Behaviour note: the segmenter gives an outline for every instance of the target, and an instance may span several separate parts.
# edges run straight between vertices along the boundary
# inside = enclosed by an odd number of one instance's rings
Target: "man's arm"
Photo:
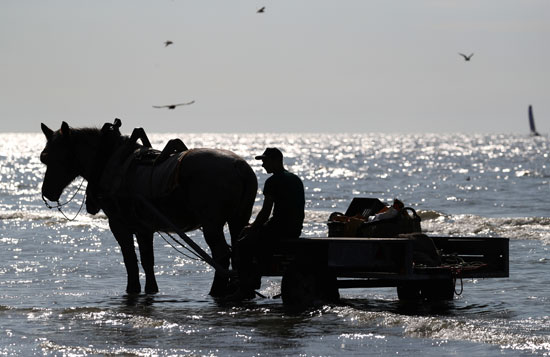
[[[264,201],[262,207],[257,216],[255,220],[251,225],[251,229],[253,230],[257,230],[266,223],[270,216],[274,203],[273,198],[270,196],[264,196]]]

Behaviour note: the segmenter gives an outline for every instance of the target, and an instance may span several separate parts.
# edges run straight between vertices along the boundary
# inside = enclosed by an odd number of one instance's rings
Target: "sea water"
[[[0,134],[0,355],[48,355],[89,356],[102,355],[147,356],[346,356],[425,355],[489,356],[550,355],[550,180],[549,139],[513,135],[313,134],[150,134],[154,148],[162,148],[169,139],[179,137],[190,147],[212,147],[230,149],[244,157],[256,172],[260,186],[254,210],[253,218],[262,204],[261,188],[268,176],[253,157],[271,145],[284,151],[286,168],[303,178],[306,200],[305,237],[327,236],[327,217],[334,211],[344,212],[353,197],[375,197],[389,203],[396,197],[420,213],[423,229],[428,235],[510,237],[510,278],[463,280],[463,292],[452,301],[438,304],[404,305],[398,301],[395,288],[341,290],[342,301],[301,312],[286,312],[280,299],[271,299],[280,292],[280,278],[264,278],[260,292],[268,297],[234,305],[218,303],[207,295],[214,271],[204,263],[179,254],[159,236],[155,236],[156,270],[160,291],[157,295],[125,295],[126,275],[119,247],[109,230],[105,216],[81,214],[69,222],[58,211],[46,208],[39,193],[45,170],[38,157],[46,141],[42,134]],[[68,187],[61,201],[77,196],[64,210],[69,217],[75,216],[84,197],[79,178]],[[203,249],[208,249],[199,230],[189,234]]]

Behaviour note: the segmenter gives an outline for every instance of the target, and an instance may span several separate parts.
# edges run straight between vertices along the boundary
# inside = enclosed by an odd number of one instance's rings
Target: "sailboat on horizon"
[[[529,121],[530,131],[530,135],[533,136],[540,136],[535,127],[534,118],[532,107],[532,105],[529,105],[528,112]]]

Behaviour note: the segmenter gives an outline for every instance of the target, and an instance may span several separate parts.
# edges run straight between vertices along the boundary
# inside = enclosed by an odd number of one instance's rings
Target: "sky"
[[[124,132],[129,133],[133,127],[143,127],[148,132],[187,132],[360,133],[507,133],[528,134],[527,107],[533,105],[538,132],[550,133],[550,0],[343,0],[146,0],[58,0],[51,1],[1,0],[0,5],[0,132],[39,132],[41,121],[56,130],[63,120],[75,127],[99,126],[116,118],[122,119]],[[152,106],[188,102],[193,100],[194,104],[173,109],[157,109]],[[458,53],[475,54],[467,63]],[[265,13],[255,12],[265,5]],[[165,48],[166,40],[174,42]]]

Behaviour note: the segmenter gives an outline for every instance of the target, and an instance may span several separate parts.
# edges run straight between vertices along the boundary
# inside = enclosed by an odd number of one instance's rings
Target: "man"
[[[305,203],[303,183],[299,177],[285,169],[283,165],[283,154],[278,148],[267,148],[263,154],[255,157],[256,160],[262,160],[262,166],[267,173],[274,174],[266,180],[263,191],[264,197],[263,205],[255,220],[249,227],[250,233],[259,233],[267,239],[274,240],[298,238],[301,233],[304,217],[304,209]]]
[[[238,253],[239,289],[232,297],[236,300],[249,299],[255,296],[254,290],[260,288],[262,267],[259,262],[267,263],[270,259],[274,249],[281,240],[299,239],[303,225],[305,200],[303,183],[299,177],[284,168],[282,152],[276,148],[267,148],[262,155],[256,156],[255,159],[262,160],[262,166],[271,176],[265,182],[263,191],[264,201],[261,209],[253,223],[244,229],[237,247]]]

